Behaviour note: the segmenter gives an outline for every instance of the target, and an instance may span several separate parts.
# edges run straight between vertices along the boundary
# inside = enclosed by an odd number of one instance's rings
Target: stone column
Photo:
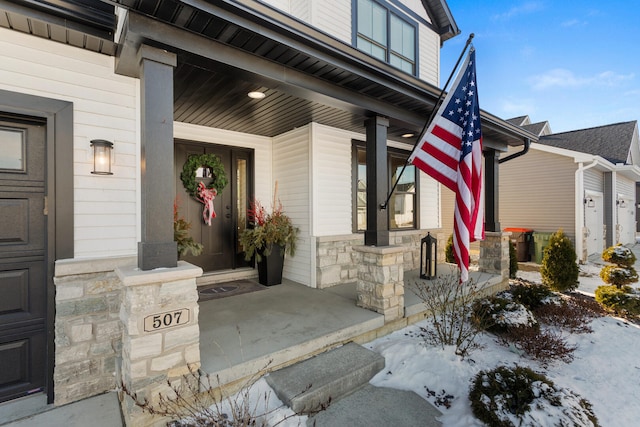
[[[196,278],[202,275],[202,269],[181,261],[176,268],[145,271],[132,267],[118,268],[116,271],[123,284],[123,294],[120,312],[120,319],[123,325],[122,358],[120,370],[120,379],[124,385],[142,399],[147,398],[152,404],[156,402],[161,392],[164,396],[170,391],[167,381],[175,385],[185,385],[185,375],[200,367],[199,332],[198,316],[199,312]],[[131,398],[125,396],[121,403],[127,425],[140,426],[165,425],[167,420],[145,413],[139,408],[135,406]]]
[[[492,274],[496,274],[501,276],[503,280],[509,280],[509,244],[510,232],[492,232],[486,231],[484,240],[480,242],[480,252],[479,267],[480,271]]]
[[[400,246],[373,247],[369,246],[356,246],[353,250],[362,253],[362,260],[358,266],[357,293],[357,305],[384,315],[385,323],[404,317],[404,279],[403,256],[404,248]]]

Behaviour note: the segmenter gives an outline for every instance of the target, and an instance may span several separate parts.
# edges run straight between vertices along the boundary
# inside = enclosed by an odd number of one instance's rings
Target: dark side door
[[[46,375],[46,309],[47,305],[45,195],[46,157],[46,127],[44,123],[29,119],[0,115],[0,402],[40,391],[44,388]]]

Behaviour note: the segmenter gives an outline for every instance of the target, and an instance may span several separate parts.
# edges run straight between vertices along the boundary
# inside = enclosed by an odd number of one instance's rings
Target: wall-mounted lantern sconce
[[[111,171],[111,154],[113,147],[113,143],[105,140],[98,139],[92,140],[90,144],[93,149],[93,155],[94,165],[92,174],[103,175],[114,175]]]

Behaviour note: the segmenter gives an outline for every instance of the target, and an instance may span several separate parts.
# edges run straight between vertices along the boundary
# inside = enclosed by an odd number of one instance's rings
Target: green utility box
[[[549,232],[541,232],[535,231],[533,235],[535,250],[535,261],[537,264],[541,264],[543,256],[543,252],[544,248],[548,245],[550,238],[553,233]]]

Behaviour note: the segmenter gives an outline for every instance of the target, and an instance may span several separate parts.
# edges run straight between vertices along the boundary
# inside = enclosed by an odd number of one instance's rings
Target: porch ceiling
[[[419,133],[431,112],[440,92],[438,88],[372,58],[360,51],[290,16],[259,2],[251,0],[222,0],[214,2],[202,0],[112,0],[130,11],[119,43],[120,49],[116,60],[118,73],[135,76],[137,72],[137,47],[144,43],[177,52],[179,64],[175,71],[175,119],[184,122],[267,136],[274,136],[312,121],[347,130],[364,133],[364,119],[378,114],[389,118],[389,139],[413,143],[400,136],[405,133]],[[485,145],[504,150],[507,145],[522,145],[524,139],[538,140],[536,136],[487,113],[482,111]],[[263,90],[267,96],[261,101],[250,100],[246,95],[251,90]]]
[[[55,0],[0,0],[0,25],[90,50],[116,56],[116,73],[138,77],[138,46],[145,44],[169,50],[179,56],[174,78],[175,120],[189,123],[266,136],[275,136],[311,121],[363,134],[365,118],[378,115],[389,118],[389,139],[414,143],[400,136],[406,133],[419,133],[435,104],[440,89],[377,60],[345,43],[261,2],[253,0]],[[502,149],[509,145],[522,145],[524,139],[538,140],[535,135],[482,111],[485,146]],[[455,22],[440,1],[423,0],[438,16],[434,18],[445,39],[457,32]],[[129,10],[119,40],[113,41],[114,17],[113,4]],[[267,97],[257,102],[245,96],[251,90],[263,90]],[[101,5],[96,10],[85,5]]]

